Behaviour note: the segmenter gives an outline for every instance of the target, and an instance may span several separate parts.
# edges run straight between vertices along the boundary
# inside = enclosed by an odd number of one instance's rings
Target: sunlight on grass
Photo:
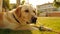
[[[52,29],[60,32],[60,17],[38,17],[37,24],[39,26],[43,24],[43,25],[47,27],[52,28]],[[57,33],[51,32],[40,32],[43,34],[55,34]]]
[[[38,34],[42,33],[38,30],[34,30],[30,32],[32,32],[32,34]]]

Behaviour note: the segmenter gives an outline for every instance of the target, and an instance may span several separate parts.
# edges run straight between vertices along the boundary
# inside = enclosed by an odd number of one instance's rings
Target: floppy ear
[[[17,7],[15,11],[15,13],[17,17],[21,17],[21,8],[23,7]]]

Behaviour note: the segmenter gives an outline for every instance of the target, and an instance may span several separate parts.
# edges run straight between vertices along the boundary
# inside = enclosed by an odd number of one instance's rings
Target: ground
[[[47,27],[52,28],[52,29],[60,32],[60,17],[38,17],[37,24],[40,25],[42,24]],[[47,32],[42,32],[40,33],[47,34],[58,34],[53,32],[49,32],[45,31]]]

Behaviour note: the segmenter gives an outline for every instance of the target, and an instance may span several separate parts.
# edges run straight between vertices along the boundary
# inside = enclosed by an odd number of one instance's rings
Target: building
[[[49,16],[46,14],[49,14],[55,12],[60,12],[60,9],[59,8],[55,8],[53,5],[53,3],[45,3],[47,4],[37,5],[37,11],[41,12],[40,13],[39,17],[40,16]]]

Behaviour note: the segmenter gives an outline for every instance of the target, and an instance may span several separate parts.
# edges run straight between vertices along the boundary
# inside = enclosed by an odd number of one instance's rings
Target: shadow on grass
[[[0,34],[32,34],[32,32],[28,30],[18,30],[18,31],[7,29],[0,29]]]

